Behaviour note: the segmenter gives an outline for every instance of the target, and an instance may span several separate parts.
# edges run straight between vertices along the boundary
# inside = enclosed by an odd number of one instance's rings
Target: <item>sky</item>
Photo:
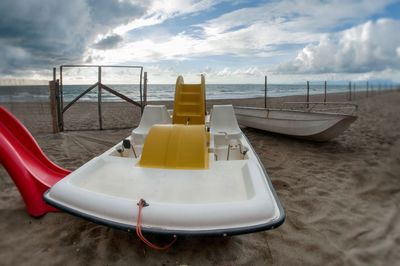
[[[369,1],[356,0],[290,1],[200,0],[59,0],[0,0],[0,85],[11,81],[30,82],[52,79],[52,68],[65,64],[124,65],[141,65],[148,74],[149,83],[160,83],[173,84],[178,75],[183,75],[186,81],[199,82],[199,74],[206,74],[206,83],[263,83],[264,75],[268,75],[268,80],[273,83],[297,83],[309,80],[347,81],[382,80],[400,83],[400,1],[389,0]],[[96,73],[80,69],[69,69],[65,74],[71,82],[79,82],[86,78],[96,78]],[[122,70],[110,71],[105,76],[111,82],[121,82],[137,74]]]

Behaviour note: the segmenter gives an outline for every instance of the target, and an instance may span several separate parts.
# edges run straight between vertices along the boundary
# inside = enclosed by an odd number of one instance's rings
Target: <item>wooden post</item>
[[[327,96],[327,81],[325,81],[324,84],[324,104],[326,104]]]
[[[306,98],[308,98],[306,100],[307,104],[307,108],[309,108],[309,81],[307,81],[307,94]]]
[[[56,79],[56,67],[53,67],[53,77],[54,87],[53,91],[54,95],[53,96],[51,95],[52,91],[50,91],[51,107],[52,109],[53,102],[52,98],[55,98],[56,121],[55,122],[53,118],[53,123],[57,123],[56,124],[56,128],[55,130],[54,127],[55,125],[53,124],[53,133],[57,133],[63,130],[63,125],[61,124],[62,116],[62,112],[60,102],[60,83],[58,79]]]
[[[349,81],[349,95],[348,100],[351,101],[352,99],[351,85],[351,81]]]
[[[63,113],[62,115],[63,110],[61,109],[60,100],[60,83],[58,79],[57,79],[55,83],[55,95],[57,107],[57,111],[58,125],[58,129],[59,131],[63,131],[63,125],[61,123],[62,117]]]
[[[353,83],[353,100],[357,99],[356,98],[356,83]]]
[[[369,95],[369,83],[367,80],[366,85],[366,96],[368,99]]]
[[[147,104],[147,72],[144,72],[144,77],[143,96],[144,101],[143,102],[145,103],[143,103],[145,107]]]
[[[56,79],[56,69],[57,68],[53,67],[53,80],[55,83]]]
[[[265,75],[265,81],[264,96],[264,108],[267,108],[267,75]]]
[[[143,104],[143,93],[142,89],[143,91],[142,84],[142,76],[144,79],[143,74],[143,69],[141,69],[140,76],[140,89],[139,87],[140,95],[140,102],[141,114],[143,114],[144,107]]]
[[[101,66],[99,66],[98,69],[98,113],[99,125],[101,131],[103,129],[102,120],[102,99],[101,76]]]
[[[49,82],[50,101],[50,108],[52,120],[52,125],[53,133],[58,133],[59,131],[58,118],[57,113],[57,108],[56,89],[56,82],[57,81],[53,80]]]
[[[60,126],[60,131],[64,131],[64,122],[63,115],[64,111],[63,100],[63,77],[62,72],[63,68],[64,67],[60,66],[60,74],[59,91],[59,106],[60,114],[61,118],[59,122]]]

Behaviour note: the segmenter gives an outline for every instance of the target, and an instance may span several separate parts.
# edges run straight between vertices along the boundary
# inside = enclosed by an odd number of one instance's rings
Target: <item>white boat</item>
[[[47,203],[67,212],[101,224],[129,231],[137,229],[139,224],[143,232],[177,235],[218,235],[222,236],[247,233],[276,228],[284,222],[285,213],[268,176],[256,153],[238,125],[231,105],[219,105],[213,107],[209,124],[205,124],[204,86],[204,76],[201,84],[185,84],[180,76],[177,83],[172,121],[165,106],[148,105],[145,109],[138,128],[133,130],[132,135],[99,156],[94,158],[53,186],[43,197]],[[142,207],[141,220],[139,216],[141,199],[145,199],[146,207]]]
[[[276,109],[266,108],[259,108],[235,106],[234,108],[237,120],[240,125],[276,133],[317,141],[327,141],[338,136],[348,128],[357,118],[357,116],[345,114],[320,112],[316,112],[293,110]]]

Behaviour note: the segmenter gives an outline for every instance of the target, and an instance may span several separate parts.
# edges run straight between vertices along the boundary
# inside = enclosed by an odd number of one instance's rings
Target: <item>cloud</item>
[[[116,64],[158,63],[162,65],[175,64],[189,67],[188,71],[197,71],[209,66],[208,72],[214,77],[231,78],[235,75],[246,78],[256,77],[275,64],[291,60],[275,69],[285,73],[328,73],[332,71],[343,71],[360,72],[373,70],[377,73],[386,67],[396,68],[400,52],[400,47],[392,45],[398,41],[395,33],[399,28],[395,20],[380,20],[363,24],[369,18],[385,14],[385,9],[394,1],[390,0],[373,1],[345,0],[322,1],[306,0],[271,1],[256,3],[248,3],[238,0],[234,3],[224,0],[152,0],[148,1],[132,0],[72,0],[66,1],[42,0],[1,0],[0,5],[0,75],[16,76],[41,70],[49,71],[52,66],[71,63]],[[337,33],[333,33],[358,24],[362,25]],[[176,67],[179,73],[186,67]],[[159,76],[168,75],[161,71]],[[395,22],[394,26],[387,25]]]
[[[194,24],[178,34],[163,34],[163,38],[159,39],[156,31],[153,37],[150,32],[143,38],[126,41],[118,50],[108,51],[88,51],[88,54],[93,54],[103,59],[102,63],[129,62],[129,57],[141,62],[154,62],[160,60],[185,60],[196,59],[208,56],[215,56],[226,55],[241,58],[249,58],[260,61],[279,56],[285,60],[297,52],[299,46],[303,47],[307,44],[317,42],[326,31],[334,30],[340,23],[352,23],[363,20],[369,16],[384,9],[392,1],[388,0],[376,1],[341,0],[324,2],[318,1],[298,1],[274,1],[247,8],[243,8],[226,13],[209,20]],[[113,32],[123,33],[135,28],[162,23],[165,19],[197,12],[211,8],[221,1],[188,1],[176,0],[166,4],[162,1],[154,1],[145,17],[136,20],[129,24],[116,28]]]
[[[0,5],[0,74],[13,73],[20,75],[30,69],[48,69],[53,66],[68,63],[78,63],[82,61],[87,46],[95,40],[98,34],[104,34],[122,23],[130,21],[144,14],[146,10],[139,2],[118,0],[111,1],[107,0],[96,1],[92,0],[71,0],[65,1],[43,0],[1,0]]]
[[[140,0],[86,0],[90,11],[90,16],[93,21],[93,25],[101,27],[112,28],[121,24],[127,23],[130,21],[140,17],[146,13],[147,11],[146,3]]]
[[[370,21],[335,34],[328,34],[321,38],[317,44],[310,44],[300,51],[295,59],[277,66],[277,72],[298,73],[359,73],[375,71],[382,71],[389,68],[400,69],[400,57],[399,53],[400,47],[400,35],[396,33],[400,27],[400,20],[380,19],[375,22]]]
[[[112,34],[105,37],[94,44],[93,47],[96,49],[101,49],[103,50],[116,48],[120,42],[121,43],[123,40],[123,39],[120,35],[116,34]]]
[[[281,34],[277,29],[259,24],[255,24],[243,29],[207,38],[203,38],[183,32],[176,35],[166,36],[159,40],[156,38],[150,38],[135,40],[125,43],[115,50],[88,50],[88,54],[92,54],[103,60],[98,63],[108,64],[109,63],[129,63],[131,57],[140,62],[154,62],[160,60],[175,60],[179,61],[208,56],[230,55],[231,56],[244,58],[249,56],[251,57],[266,58],[280,54],[278,44],[290,41],[300,44],[309,43],[317,38],[312,34],[296,33],[292,33],[290,36]]]
[[[261,76],[263,75],[263,71],[262,71],[256,67],[255,67],[244,68],[246,69],[239,68],[233,69],[229,68],[225,68],[215,73],[208,73],[210,74],[218,76],[230,77],[231,76]]]
[[[7,75],[22,76],[32,70],[48,70],[53,66],[62,64],[88,62],[97,64],[105,58],[102,54],[94,53],[90,50],[109,50],[117,48],[123,43],[124,34],[135,28],[158,24],[173,17],[199,12],[215,5],[221,1],[205,0],[193,0],[189,1],[177,0],[169,1],[153,0],[145,2],[138,0],[71,0],[65,1],[43,0],[1,0],[0,5],[0,75]],[[157,51],[150,51],[147,56],[157,55]],[[127,56],[123,56],[124,60],[115,63],[123,63]]]
[[[225,0],[167,0],[169,1],[161,0],[154,0],[147,3],[149,7],[146,14],[142,17],[120,26],[116,27],[112,32],[119,34],[124,34],[130,31],[138,28],[160,24],[169,19],[190,14],[195,14],[199,12],[204,11],[224,1]]]
[[[301,32],[324,32],[328,30],[334,30],[338,24],[343,25],[350,22],[355,23],[371,15],[381,11],[393,1],[391,0],[371,1],[347,0],[325,1],[311,0],[309,1],[295,0],[289,1],[274,1],[254,7],[244,8],[230,12],[199,25],[203,29],[206,36],[214,36],[249,27],[254,24],[260,24],[266,27],[273,27],[275,32],[280,31],[289,35],[288,33]]]

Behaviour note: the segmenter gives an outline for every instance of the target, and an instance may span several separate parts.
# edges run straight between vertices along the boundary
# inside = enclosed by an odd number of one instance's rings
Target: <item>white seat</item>
[[[233,107],[232,105],[214,105],[211,114],[210,129],[210,133],[217,136],[224,135],[228,139],[238,138],[241,136],[242,132],[239,127],[236,118]]]
[[[144,143],[144,141],[151,127],[156,124],[171,124],[171,118],[167,110],[165,105],[146,105],[138,127],[132,131],[132,139],[134,143],[139,145]]]

